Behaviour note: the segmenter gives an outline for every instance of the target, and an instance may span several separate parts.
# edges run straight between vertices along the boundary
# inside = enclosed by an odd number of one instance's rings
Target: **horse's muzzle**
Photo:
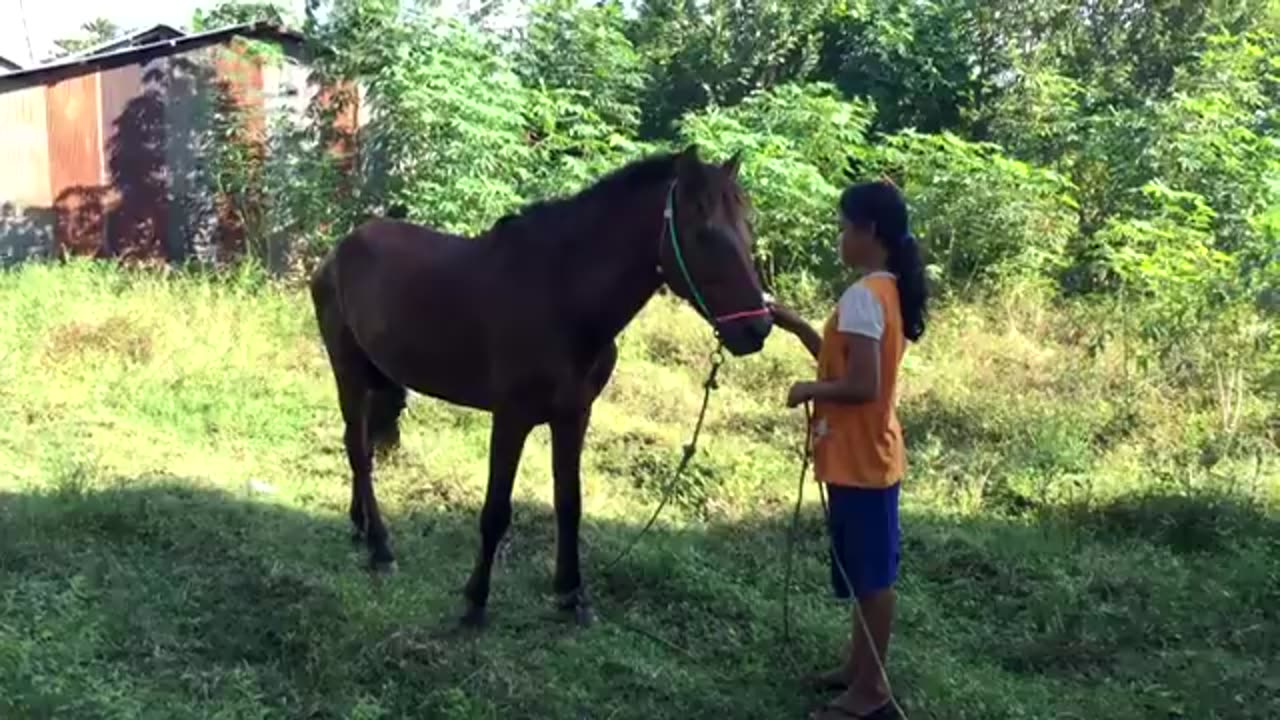
[[[722,341],[726,349],[735,356],[743,356],[753,354],[761,350],[773,327],[773,319],[768,313],[729,321],[720,324],[718,330]]]

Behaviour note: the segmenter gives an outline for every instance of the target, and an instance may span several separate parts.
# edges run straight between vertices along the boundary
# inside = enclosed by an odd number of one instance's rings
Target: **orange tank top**
[[[890,488],[904,477],[906,464],[903,435],[896,411],[898,374],[906,343],[903,331],[896,279],[888,273],[876,273],[864,277],[858,284],[869,291],[879,303],[883,325],[880,342],[880,392],[873,401],[856,405],[826,401],[815,402],[813,428],[815,475],[819,481],[836,485],[871,488]],[[846,373],[849,339],[839,328],[839,309],[826,321],[818,363],[818,377],[820,381],[838,380]]]

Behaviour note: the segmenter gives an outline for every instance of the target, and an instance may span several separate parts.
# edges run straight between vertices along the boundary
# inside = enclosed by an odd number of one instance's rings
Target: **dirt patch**
[[[153,342],[150,330],[129,317],[111,316],[101,321],[73,321],[55,327],[48,335],[45,351],[46,358],[57,363],[71,357],[93,354],[111,355],[124,358],[132,363],[141,364],[148,362],[153,356]]]

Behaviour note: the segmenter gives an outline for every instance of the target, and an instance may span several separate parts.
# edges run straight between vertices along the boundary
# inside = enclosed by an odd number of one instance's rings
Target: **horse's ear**
[[[724,163],[722,167],[727,178],[731,181],[737,181],[741,165],[742,153],[740,149],[732,155],[728,161]]]
[[[699,156],[699,149],[697,144],[691,144],[677,156],[676,168],[679,181],[692,189],[701,189],[705,181],[704,168]]]

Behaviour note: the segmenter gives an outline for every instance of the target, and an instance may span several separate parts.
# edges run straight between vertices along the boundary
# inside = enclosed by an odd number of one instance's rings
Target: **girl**
[[[816,478],[828,487],[833,591],[839,599],[856,598],[850,647],[843,667],[815,678],[822,687],[845,690],[814,717],[824,720],[897,717],[897,707],[890,694],[884,669],[894,611],[899,554],[899,487],[905,471],[904,437],[895,412],[897,379],[906,342],[919,340],[925,329],[926,291],[918,245],[909,231],[905,200],[893,184],[878,182],[851,186],[841,195],[840,259],[864,275],[844,292],[821,334],[789,308],[775,304],[771,307],[777,325],[797,336],[818,362],[818,381],[795,383],[787,399],[788,407],[814,402],[812,433]]]

